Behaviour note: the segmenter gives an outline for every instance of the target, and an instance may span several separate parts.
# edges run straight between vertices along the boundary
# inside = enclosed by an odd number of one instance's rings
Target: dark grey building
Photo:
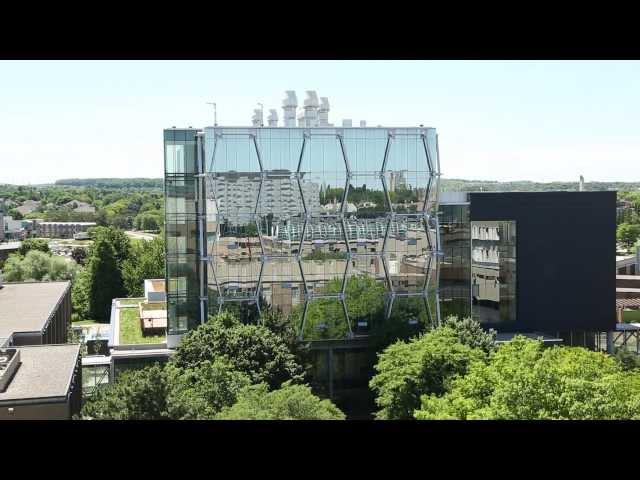
[[[40,282],[10,283],[0,286],[0,419],[69,419],[81,410],[81,357],[79,344],[67,344],[71,312],[70,281],[58,282]]]
[[[41,282],[7,283],[0,286],[0,346],[13,346],[51,344],[61,344],[67,342],[71,316],[70,281],[61,282]]]
[[[473,316],[482,324],[503,333],[521,333],[542,332],[565,338],[587,338],[594,333],[615,330],[615,261],[616,191],[597,192],[539,192],[477,193],[442,193],[440,208],[441,244],[444,255],[440,275],[441,315]]]
[[[80,344],[68,344],[66,345],[42,345],[13,348],[0,348],[0,420],[67,420],[80,411],[81,405],[81,389]]]

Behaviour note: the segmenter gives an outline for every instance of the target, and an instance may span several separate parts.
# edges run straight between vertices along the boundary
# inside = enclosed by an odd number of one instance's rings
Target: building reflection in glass
[[[289,315],[299,328],[300,338],[306,340],[334,340],[364,336],[405,328],[417,331],[437,321],[436,295],[438,238],[437,201],[439,168],[435,129],[355,129],[316,128],[308,130],[297,128],[206,128],[204,132],[204,173],[206,208],[203,241],[206,245],[206,285],[209,315],[230,308],[247,308],[251,320],[267,308]]]
[[[471,276],[473,311],[473,317],[483,324],[502,324],[515,322],[516,318],[516,221],[473,221],[471,225]]]
[[[470,287],[471,265],[471,231],[469,219],[469,204],[465,203],[458,204],[440,204],[440,227],[443,256],[440,268],[440,279],[439,283],[441,318],[445,319],[450,316],[455,316],[459,318],[465,318],[471,316],[471,291]]]

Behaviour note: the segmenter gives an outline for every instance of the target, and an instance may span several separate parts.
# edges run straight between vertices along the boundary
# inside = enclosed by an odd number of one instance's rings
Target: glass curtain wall
[[[200,274],[198,213],[197,176],[198,170],[197,131],[190,129],[166,129],[164,133],[165,175],[165,195],[166,263],[168,323],[168,335],[180,335],[200,324]]]
[[[471,231],[469,219],[469,204],[442,204],[440,208],[440,231],[443,255],[440,273],[440,298],[441,318],[445,319],[450,316],[455,316],[459,318],[471,317],[471,290],[470,286],[471,274]]]
[[[475,221],[471,222],[472,254],[471,282],[473,303],[473,315],[480,323],[490,325],[500,325],[511,324],[516,321],[516,221]]]
[[[233,308],[249,321],[257,319],[266,307],[291,316],[298,326],[302,340],[330,340],[402,330],[413,331],[437,321],[438,231],[437,208],[439,169],[436,133],[434,129],[338,128],[205,128],[204,162],[206,181],[206,241],[208,308],[209,314]]]

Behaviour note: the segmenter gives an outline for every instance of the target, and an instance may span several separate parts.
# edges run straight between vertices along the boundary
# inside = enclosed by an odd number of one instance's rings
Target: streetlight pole
[[[257,104],[260,105],[261,109],[260,110],[261,114],[260,115],[260,126],[262,127],[264,126],[263,117],[264,113],[263,108],[263,104],[258,102]]]

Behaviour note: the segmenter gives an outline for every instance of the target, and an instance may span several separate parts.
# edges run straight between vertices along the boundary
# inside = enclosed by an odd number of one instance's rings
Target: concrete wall
[[[69,401],[62,403],[47,403],[28,405],[0,406],[0,421],[5,420],[66,420],[71,419],[71,411]]]

